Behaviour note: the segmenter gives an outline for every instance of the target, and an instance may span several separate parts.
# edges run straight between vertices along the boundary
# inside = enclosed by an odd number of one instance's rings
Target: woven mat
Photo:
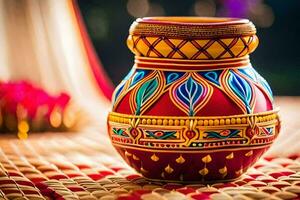
[[[237,181],[228,183],[219,183],[210,185],[196,184],[185,185],[170,183],[166,184],[160,183],[152,183],[146,180],[129,168],[115,152],[112,148],[104,130],[100,131],[95,130],[85,131],[81,133],[58,133],[32,134],[29,139],[21,141],[7,136],[2,136],[0,140],[0,199],[99,199],[103,200],[118,199],[156,199],[170,199],[174,200],[187,199],[300,199],[300,155],[299,150],[300,140],[300,115],[299,110],[300,98],[280,98],[276,101],[281,107],[281,112],[283,123],[283,130],[275,145],[266,156]]]

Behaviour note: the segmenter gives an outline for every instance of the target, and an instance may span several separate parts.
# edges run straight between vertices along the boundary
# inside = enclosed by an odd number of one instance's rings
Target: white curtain
[[[105,120],[98,119],[104,119],[105,113],[109,107],[109,103],[97,86],[93,74],[89,65],[80,34],[71,5],[72,2],[68,0],[0,0],[0,80],[28,80],[42,87],[52,94],[65,91],[70,95],[77,105],[83,108],[94,116],[98,123],[104,124]]]

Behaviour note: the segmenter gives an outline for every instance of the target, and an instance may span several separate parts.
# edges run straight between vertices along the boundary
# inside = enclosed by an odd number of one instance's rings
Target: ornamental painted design
[[[140,115],[152,105],[161,95],[163,91],[165,84],[165,80],[163,77],[163,73],[160,71],[153,71],[150,75],[146,77],[141,81],[140,81],[134,89],[131,95],[130,105],[132,112],[136,115]]]
[[[277,111],[273,111],[257,115],[250,114],[242,115],[236,118],[234,117],[218,117],[214,118],[198,117],[193,117],[192,119],[173,117],[166,118],[151,116],[152,117],[140,116],[126,115],[115,113],[111,113],[109,116],[109,130],[113,143],[118,145],[129,144],[133,145],[134,147],[155,149],[158,148],[168,149],[171,147],[178,149],[193,148],[211,149],[240,147],[244,147],[264,145],[271,143],[277,136],[279,131],[277,128],[280,123],[277,115]]]
[[[111,141],[114,146],[127,163],[147,178],[162,181],[220,181],[235,179],[247,170],[271,145],[280,131],[280,122],[277,111],[273,106],[272,92],[268,84],[251,66],[248,54],[254,51],[258,44],[255,27],[250,21],[245,19],[182,17],[155,17],[138,19],[131,26],[127,42],[128,47],[135,55],[135,63],[131,71],[116,89],[113,98],[113,107],[108,116],[108,130]]]
[[[198,111],[206,104],[210,97],[212,93],[212,89],[210,85],[205,81],[196,73],[188,73],[186,77],[178,81],[174,84],[172,86],[170,90],[170,96],[172,100],[172,101],[176,106],[182,110],[189,116],[195,116]]]
[[[253,112],[254,105],[255,101],[255,95],[253,95],[254,91],[253,86],[247,81],[241,77],[236,73],[232,70],[227,70],[222,78],[224,79],[222,81],[224,85],[225,85],[224,90],[231,98],[244,112],[245,113],[249,114]]]
[[[164,140],[174,139],[175,138],[176,140],[177,136],[176,135],[177,131],[171,130],[171,131],[155,130],[154,131],[150,130],[146,130],[145,138],[151,139]]]
[[[241,68],[234,71],[239,74],[246,79],[250,79],[255,85],[261,89],[261,91],[265,93],[273,103],[273,93],[269,85],[265,79],[251,67],[246,67],[248,68]]]
[[[127,132],[126,133],[126,129],[118,128],[112,128],[112,133],[118,136],[123,137],[127,137],[128,139],[129,136]]]
[[[203,138],[210,139],[220,139],[237,138],[241,138],[244,136],[240,133],[242,133],[242,131],[237,129],[226,129],[217,131],[219,130],[206,131],[204,132],[205,136],[203,136]]]
[[[230,69],[203,71],[199,72],[191,71],[184,72],[138,69],[133,69],[117,88],[113,96],[113,110],[115,110],[124,97],[130,92],[130,107],[132,114],[141,115],[156,102],[157,102],[164,93],[168,93],[171,100],[174,105],[188,116],[196,116],[199,111],[210,101],[211,96],[213,93],[213,86],[218,88],[228,97],[229,97],[244,114],[249,114],[253,113],[256,100],[255,87],[262,91],[271,102],[273,101],[272,92],[268,84],[250,65],[239,69]]]

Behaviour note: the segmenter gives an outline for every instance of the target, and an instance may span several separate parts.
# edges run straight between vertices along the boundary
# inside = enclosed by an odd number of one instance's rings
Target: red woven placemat
[[[107,200],[114,199],[176,199],[300,199],[300,115],[299,111],[300,103],[300,98],[278,98],[277,102],[281,107],[281,112],[283,124],[283,130],[276,143],[266,156],[262,159],[242,177],[238,180],[228,183],[219,183],[210,185],[196,184],[183,185],[179,184],[151,183],[137,174],[125,164],[112,148],[103,127],[102,133],[96,130],[79,133],[58,133],[32,134],[29,139],[21,141],[7,136],[0,136],[0,199],[103,199]]]

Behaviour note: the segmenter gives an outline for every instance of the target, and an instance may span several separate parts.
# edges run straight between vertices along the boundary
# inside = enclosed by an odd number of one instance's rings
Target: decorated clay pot
[[[255,26],[247,19],[219,18],[177,17],[154,17],[138,19],[131,25],[127,45],[135,55],[135,64],[129,73],[114,91],[112,109],[108,117],[108,131],[113,145],[128,164],[148,179],[161,181],[206,182],[226,181],[238,178],[261,157],[264,152],[268,149],[278,135],[280,124],[276,110],[273,106],[273,99],[271,90],[268,84],[255,70],[250,63],[249,54],[253,52],[258,45]]]

